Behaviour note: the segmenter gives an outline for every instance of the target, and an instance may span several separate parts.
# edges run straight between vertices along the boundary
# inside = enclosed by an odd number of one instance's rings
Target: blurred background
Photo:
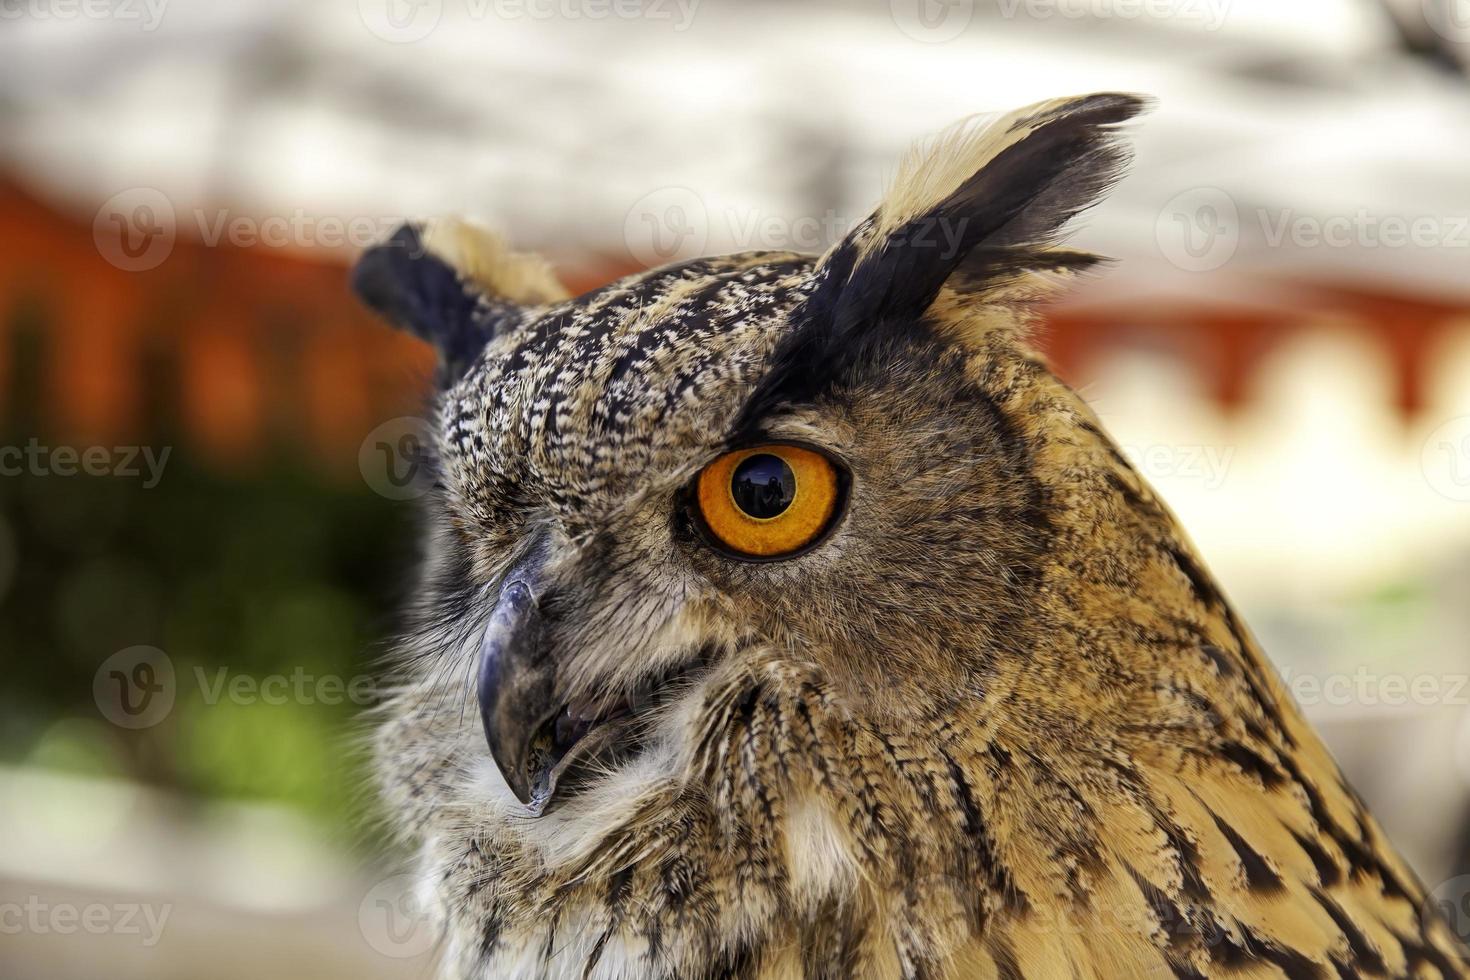
[[[1137,165],[1109,202],[1080,221],[1077,243],[1120,260],[1050,311],[1043,344],[1177,511],[1358,787],[1431,888],[1458,901],[1470,884],[1470,4],[1470,0],[768,0],[255,0],[3,0],[0,4],[0,739],[0,975],[19,978],[425,977],[435,936],[411,898],[376,821],[360,743],[380,677],[378,659],[414,554],[415,438],[432,358],[418,342],[373,323],[346,294],[347,263],[406,216],[466,212],[549,254],[575,291],[682,256],[751,248],[822,249],[868,212],[906,145],[961,116],[1094,89],[1145,91],[1160,104],[1137,130]]]

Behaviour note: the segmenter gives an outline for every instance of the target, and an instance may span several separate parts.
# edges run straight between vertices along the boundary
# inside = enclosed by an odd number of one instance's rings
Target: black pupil
[[[738,464],[732,476],[731,484],[732,496],[737,506],[751,518],[768,519],[778,516],[789,508],[796,494],[796,477],[789,465],[776,455],[761,453],[746,458]]]

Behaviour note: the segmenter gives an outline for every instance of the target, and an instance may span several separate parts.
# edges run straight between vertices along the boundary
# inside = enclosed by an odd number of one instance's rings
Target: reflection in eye
[[[779,457],[765,452],[747,457],[734,469],[731,485],[731,493],[737,507],[752,518],[763,520],[775,518],[789,508],[797,493],[796,477],[790,466]]]

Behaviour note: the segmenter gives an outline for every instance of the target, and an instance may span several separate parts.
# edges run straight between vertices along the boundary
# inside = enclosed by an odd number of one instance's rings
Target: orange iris
[[[710,534],[731,551],[748,557],[773,558],[797,552],[818,538],[831,523],[839,501],[839,475],[833,463],[821,453],[795,445],[771,444],[728,452],[710,463],[698,476],[696,489],[699,513]]]

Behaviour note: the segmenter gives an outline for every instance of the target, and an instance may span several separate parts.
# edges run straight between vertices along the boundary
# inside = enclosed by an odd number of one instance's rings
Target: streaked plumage
[[[356,285],[374,307],[439,344],[446,365],[436,414],[440,479],[402,690],[389,707],[378,745],[386,799],[446,914],[446,977],[913,978],[1467,976],[1465,952],[1343,778],[1172,518],[1077,395],[1051,373],[1026,341],[1030,304],[1091,257],[1057,247],[1062,224],[1098,198],[1126,160],[1115,129],[1143,106],[1129,95],[1061,99],[958,128],[909,160],[880,208],[824,257],[755,252],[679,263],[567,300],[542,264],[463,224],[406,229],[362,261]],[[690,522],[688,488],[700,470],[729,448],[783,440],[821,447],[851,473],[846,510],[826,539],[787,561],[743,562],[711,549]],[[575,742],[537,726],[595,718],[626,704]],[[573,761],[556,768],[545,747],[569,745]]]

